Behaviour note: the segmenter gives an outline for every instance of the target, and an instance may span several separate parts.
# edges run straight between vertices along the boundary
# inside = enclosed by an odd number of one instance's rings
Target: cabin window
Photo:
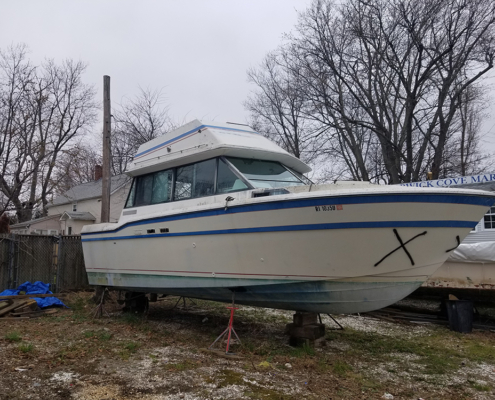
[[[125,208],[129,208],[134,206],[134,201],[136,184],[137,178],[135,178],[132,183],[127,200],[125,206]]]
[[[152,204],[167,202],[171,200],[171,195],[173,176],[173,170],[167,170],[165,171],[161,171],[153,174],[153,185],[151,203]]]
[[[75,212],[77,211],[77,203],[73,203],[72,206],[72,211]]]
[[[133,181],[125,206],[127,208],[167,202],[174,200],[182,200],[210,196],[216,193],[223,193],[244,190],[251,188],[238,177],[224,160],[215,158],[193,164],[175,168],[137,177]]]
[[[490,209],[484,217],[484,229],[495,229],[495,207],[491,207]]]
[[[138,178],[136,186],[135,202],[135,206],[149,205],[151,202],[152,193],[153,185],[153,175],[149,174]]]
[[[224,193],[245,190],[249,188],[242,180],[238,178],[225,162],[221,158],[218,163],[217,182],[217,193]]]
[[[298,185],[303,185],[303,182],[280,163],[272,161],[257,160],[247,159],[228,157],[228,159],[250,182],[255,188],[274,188]]]
[[[182,167],[177,168],[176,177],[174,200],[180,200],[184,199],[208,196],[214,194],[215,181],[216,159],[212,159],[206,161]]]

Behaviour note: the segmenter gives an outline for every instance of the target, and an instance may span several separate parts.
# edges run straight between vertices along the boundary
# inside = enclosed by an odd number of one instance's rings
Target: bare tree
[[[304,98],[306,119],[313,119],[328,128],[327,150],[339,161],[345,164],[354,179],[368,179],[396,183],[418,180],[430,169],[435,179],[446,171],[447,155],[466,142],[459,135],[466,94],[493,66],[495,51],[495,3],[489,0],[365,0],[347,1],[337,5],[328,0],[314,0],[310,8],[301,14],[295,34],[289,38],[293,59],[298,58],[297,68],[303,83],[298,93]],[[464,163],[473,163],[478,148],[471,146],[469,158],[465,148],[461,152]],[[479,132],[471,130],[471,144]],[[468,95],[468,101],[474,101],[474,95]]]
[[[158,90],[144,89],[140,88],[140,93],[133,98],[124,100],[113,113],[115,123],[112,135],[112,168],[114,174],[121,174],[126,170],[137,151],[140,145],[155,138],[164,134],[173,128],[173,124],[168,114],[168,107],[162,90]]]
[[[95,120],[96,114],[95,92],[93,88],[84,84],[81,79],[86,67],[82,62],[75,62],[68,60],[59,65],[50,60],[38,67],[33,67],[26,58],[26,49],[23,45],[10,48],[1,54],[0,105],[2,144],[0,145],[2,154],[1,164],[2,174],[0,189],[13,205],[19,221],[29,220],[32,216],[32,211],[36,206],[45,214],[48,200],[56,185],[53,177],[57,168],[57,161],[61,153],[76,143],[75,138],[88,132]]]
[[[82,142],[66,150],[62,151],[57,160],[57,167],[52,179],[54,184],[54,194],[62,194],[74,186],[93,181],[95,178],[95,167],[102,164],[102,156],[97,150]]]
[[[2,193],[2,213],[7,210],[16,209],[19,218],[26,218],[22,216],[29,207],[23,200],[27,192],[26,183],[32,175],[28,150],[30,137],[23,132],[23,127],[30,126],[31,122],[23,117],[23,111],[29,103],[28,96],[28,88],[35,76],[35,69],[26,59],[27,48],[22,45],[8,47],[5,51],[0,51],[0,167],[1,171],[0,182],[0,189]]]
[[[321,134],[321,124],[315,124],[313,120],[307,118],[307,100],[303,92],[303,78],[298,67],[294,66],[294,62],[291,58],[291,52],[282,47],[277,51],[268,54],[259,68],[248,70],[248,80],[256,85],[259,91],[253,94],[245,103],[245,107],[251,114],[251,124],[254,129],[273,140],[290,153],[309,163],[319,155],[317,143],[317,139]]]

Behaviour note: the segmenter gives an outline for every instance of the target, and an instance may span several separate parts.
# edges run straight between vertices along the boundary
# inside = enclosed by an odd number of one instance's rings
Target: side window
[[[191,198],[194,172],[194,165],[189,165],[189,166],[177,168],[176,177],[174,200],[179,200]]]
[[[193,184],[193,192],[192,197],[200,197],[212,195],[214,194],[214,185],[216,165],[216,159],[212,159],[202,162],[198,163],[194,165],[195,169],[194,179]]]
[[[152,191],[153,181],[153,175],[149,174],[151,175],[146,175],[138,178],[137,180],[135,200],[135,206],[149,205],[151,202]]]
[[[135,193],[136,183],[138,179],[139,178],[134,178],[132,183],[131,187],[127,200],[125,207],[125,208],[129,208],[134,207]]]
[[[154,179],[153,184],[151,203],[154,204],[170,201],[171,199],[171,193],[173,174],[173,170],[166,171],[161,171],[153,174]]]
[[[215,159],[205,161],[183,167],[177,168],[174,200],[178,200],[214,195],[214,186],[216,163]]]
[[[217,193],[224,193],[248,189],[247,185],[240,179],[235,175],[222,159],[219,159],[218,167],[217,184]]]

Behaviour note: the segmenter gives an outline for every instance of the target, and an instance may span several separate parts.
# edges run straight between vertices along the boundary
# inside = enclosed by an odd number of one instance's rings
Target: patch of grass
[[[352,372],[353,370],[352,366],[347,363],[344,361],[340,360],[336,360],[332,365],[332,369],[334,373],[340,376],[345,376],[348,372]]]
[[[105,341],[106,341],[110,340],[113,336],[114,335],[110,332],[102,331],[104,332],[100,332],[98,336],[100,340]]]
[[[302,347],[295,347],[290,349],[290,355],[294,357],[298,357],[313,356],[315,355],[315,351],[313,347],[312,347],[306,343],[304,343]]]
[[[84,333],[84,337],[89,339],[90,338],[91,338],[103,341],[107,341],[111,339],[113,335],[112,334],[111,332],[103,331],[96,332],[92,331],[85,331]]]
[[[20,344],[17,349],[23,353],[27,353],[31,352],[34,348],[35,347],[31,344]]]
[[[128,313],[124,313],[120,318],[122,322],[123,322],[130,325],[138,325],[143,323],[143,317],[136,314]]]
[[[463,346],[465,350],[466,356],[469,360],[477,362],[482,362],[495,363],[495,347],[491,344],[487,344],[480,342],[477,340],[470,339],[464,341]]]
[[[71,299],[67,302],[67,306],[75,312],[79,312],[84,310],[84,309],[87,305],[87,301],[82,297],[76,297]]]
[[[431,375],[438,374],[445,374],[458,368],[462,359],[466,357],[455,350],[445,346],[445,331],[443,331],[440,340],[434,335],[430,336],[409,338],[384,336],[374,333],[358,331],[347,329],[340,333],[340,340],[344,340],[351,347],[346,353],[360,358],[364,355],[384,360],[389,360],[394,358],[393,354],[398,353],[410,354],[419,356],[417,363],[424,365],[424,372]]]
[[[220,387],[224,387],[232,385],[240,385],[244,383],[243,376],[242,374],[228,369],[225,369],[221,371],[220,370],[217,376],[219,378],[219,382],[217,383],[217,387],[222,388]]]
[[[129,342],[124,345],[122,350],[119,353],[120,357],[124,360],[128,360],[129,359],[131,354],[135,353],[139,347],[139,344],[134,342]]]
[[[197,364],[191,361],[187,360],[183,362],[174,364],[166,364],[166,368],[169,370],[182,371],[189,370],[197,367]]]
[[[139,347],[139,344],[134,342],[130,342],[126,344],[125,343],[124,348],[127,350],[133,353],[136,352]]]
[[[21,334],[19,332],[15,331],[8,333],[5,335],[5,339],[10,342],[18,342],[22,340]]]
[[[249,388],[242,394],[246,398],[253,399],[276,400],[293,398],[282,394],[272,389],[266,388],[262,386],[255,385],[249,382],[247,382],[243,379],[244,375],[240,373],[228,369],[224,369],[216,374],[216,378],[212,378],[205,380],[209,383],[216,383],[218,388],[221,388],[233,385],[246,386]]]
[[[469,383],[471,387],[478,391],[483,392],[487,392],[491,390],[491,387],[485,384],[478,382],[479,381],[468,380]]]

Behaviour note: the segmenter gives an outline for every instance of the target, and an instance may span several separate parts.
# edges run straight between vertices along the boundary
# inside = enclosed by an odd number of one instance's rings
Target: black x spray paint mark
[[[400,244],[400,246],[399,246],[390,252],[374,265],[375,267],[377,266],[388,257],[395,252],[401,248],[404,250],[410,260],[411,264],[415,265],[414,261],[411,255],[405,246],[407,244],[419,237],[427,234],[427,231],[421,232],[423,233],[418,234],[407,241],[403,243],[402,239],[395,228],[393,231],[396,237]]]
[[[460,238],[457,234],[456,238],[457,242],[457,245],[454,247],[450,249],[446,250],[447,253],[452,251],[456,249],[458,246],[459,248],[460,242]]]

